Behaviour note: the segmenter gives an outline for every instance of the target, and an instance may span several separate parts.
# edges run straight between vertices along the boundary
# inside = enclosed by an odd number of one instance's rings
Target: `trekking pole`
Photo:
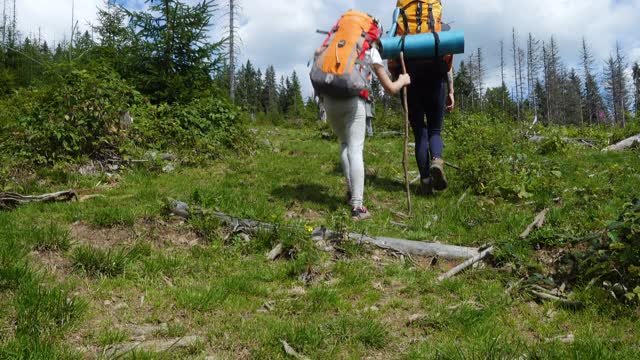
[[[404,111],[405,123],[404,142],[403,165],[405,181],[408,211],[408,215],[411,216],[412,212],[412,207],[410,189],[410,182],[408,172],[408,162],[409,154],[408,156],[409,133],[409,125],[408,102],[408,90],[406,86],[402,88]],[[400,52],[400,58],[402,66],[403,74],[407,74],[407,72],[404,57],[404,52]]]

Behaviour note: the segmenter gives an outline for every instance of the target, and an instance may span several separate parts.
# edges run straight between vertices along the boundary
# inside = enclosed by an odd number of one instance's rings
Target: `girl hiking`
[[[327,121],[337,136],[341,144],[341,162],[347,186],[347,199],[352,208],[352,218],[356,221],[368,218],[371,214],[364,205],[364,183],[365,175],[363,153],[366,129],[366,101],[369,96],[369,83],[367,79],[374,72],[384,89],[394,96],[405,86],[409,85],[411,81],[409,75],[402,75],[394,82],[389,78],[376,45],[382,33],[377,21],[369,15],[356,11],[349,11],[343,15],[335,27],[329,33],[323,45],[316,51],[314,63],[310,76],[316,92],[323,97]]]
[[[448,185],[444,169],[442,131],[445,110],[451,112],[455,106],[452,65],[453,61],[453,55],[439,56],[436,48],[436,57],[427,59],[410,59],[406,61],[407,72],[411,77],[412,81],[408,89],[408,108],[409,120],[415,136],[415,154],[421,178],[422,192],[426,195],[431,195],[434,189],[440,191],[447,189]],[[424,33],[436,33],[449,30],[449,26],[442,23],[442,7],[441,0],[397,0],[397,7],[400,11],[400,15],[397,20],[396,36]],[[399,73],[399,62],[395,61],[396,66],[392,69],[395,73]]]

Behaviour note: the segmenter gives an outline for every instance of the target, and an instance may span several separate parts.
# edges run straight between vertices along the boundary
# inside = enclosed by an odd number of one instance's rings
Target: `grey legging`
[[[351,204],[354,208],[363,206],[365,172],[364,168],[363,151],[365,138],[366,116],[365,101],[358,97],[343,99],[325,97],[324,102],[327,116],[327,120],[337,136],[341,144],[341,160],[343,171],[349,191],[351,192]]]

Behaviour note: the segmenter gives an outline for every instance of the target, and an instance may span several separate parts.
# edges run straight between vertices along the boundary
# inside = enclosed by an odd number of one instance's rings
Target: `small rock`
[[[261,144],[267,147],[271,147],[272,145],[269,139],[263,139],[261,142]]]
[[[426,316],[425,314],[414,314],[410,316],[407,322],[407,325],[411,325],[427,317]]]
[[[165,161],[175,161],[177,160],[177,156],[174,154],[168,153],[164,153],[162,154],[161,154],[160,158]]]
[[[367,310],[373,312],[378,312],[379,310],[379,308],[378,307],[374,305],[374,306],[369,307]]]
[[[176,165],[173,163],[169,163],[164,166],[163,165],[162,171],[165,173],[171,173],[175,171],[176,169]]]
[[[575,342],[575,336],[572,334],[568,334],[568,335],[553,337],[555,338],[550,338],[546,339],[547,344],[548,343],[553,342],[560,342],[566,344],[571,344]]]
[[[170,206],[170,210],[173,215],[184,218],[189,218],[190,214],[189,207],[189,205],[183,202],[179,201],[173,201]]]
[[[248,131],[254,135],[260,134],[259,133],[259,129],[254,128],[250,128],[252,129],[248,129],[250,130]]]
[[[301,296],[306,294],[306,290],[304,288],[300,287],[294,287],[288,291],[289,295],[296,296]]]
[[[109,300],[106,300],[102,303],[106,306],[109,306],[113,303]]]
[[[256,310],[260,313],[265,313],[272,312],[275,308],[275,302],[271,301],[264,303],[263,305],[260,309]]]
[[[92,162],[82,166],[78,169],[78,173],[83,176],[87,176],[94,175],[98,173],[98,171],[94,163]]]
[[[271,261],[273,261],[275,260],[282,255],[284,251],[284,247],[282,243],[279,244],[267,254],[267,259]]]
[[[158,157],[158,153],[155,151],[152,151],[145,153],[144,158],[150,160],[156,160]]]
[[[120,304],[116,304],[114,307],[115,310],[119,310],[128,308],[128,305],[125,303],[118,303]]]
[[[238,235],[242,241],[247,242],[247,243],[251,241],[251,237],[247,234],[243,233],[241,233]]]

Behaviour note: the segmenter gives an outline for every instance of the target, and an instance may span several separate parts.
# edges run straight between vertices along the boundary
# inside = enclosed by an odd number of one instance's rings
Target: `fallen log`
[[[280,340],[284,348],[286,354],[298,360],[309,360],[309,358],[304,355],[299,353],[285,341],[284,340]]]
[[[373,245],[382,249],[391,250],[410,255],[433,257],[437,256],[446,259],[469,259],[479,254],[478,248],[473,248],[426,242],[384,237],[373,237],[362,234],[350,233],[345,236],[358,243],[364,243]],[[231,227],[236,231],[255,231],[260,230],[271,231],[278,228],[287,228],[287,226],[284,226],[247,219],[241,219],[219,212],[214,212],[210,214],[225,223]],[[184,218],[188,218],[193,215],[204,215],[204,212],[200,209],[191,210],[187,204],[182,202],[174,201],[171,204],[170,212],[176,215]],[[312,230],[312,236],[314,241],[322,241],[343,238],[342,234],[327,229],[323,227],[319,227]],[[298,229],[293,226],[288,228]]]
[[[622,141],[603,149],[603,152],[610,152],[623,151],[631,148],[635,146],[640,146],[640,134],[639,134],[632,137],[626,139]]]
[[[549,210],[550,209],[546,208],[536,216],[534,220],[525,230],[520,236],[520,239],[526,239],[530,234],[533,230],[542,228],[546,219],[547,213],[548,215]]]
[[[492,254],[495,248],[492,246],[487,249],[483,251],[459,265],[452,269],[448,272],[439,276],[437,280],[440,282],[444,280],[452,277],[486,258],[487,257]]]
[[[0,193],[0,209],[9,210],[28,203],[37,202],[66,202],[74,200],[77,200],[78,196],[74,190],[63,191],[35,196],[26,196],[15,193],[5,192]]]
[[[173,350],[177,350],[195,346],[200,343],[204,343],[204,339],[199,336],[189,336],[181,338],[164,340],[154,340],[134,342],[124,343],[111,346],[105,349],[102,355],[107,358],[121,358],[137,351],[155,353],[166,353]]]
[[[562,141],[566,144],[575,144],[584,146],[589,147],[594,147],[596,146],[592,143],[595,141],[588,139],[576,138],[562,137],[561,140]],[[541,143],[549,138],[545,136],[535,135],[529,135],[531,136],[527,136],[527,137],[531,142],[540,143]]]

